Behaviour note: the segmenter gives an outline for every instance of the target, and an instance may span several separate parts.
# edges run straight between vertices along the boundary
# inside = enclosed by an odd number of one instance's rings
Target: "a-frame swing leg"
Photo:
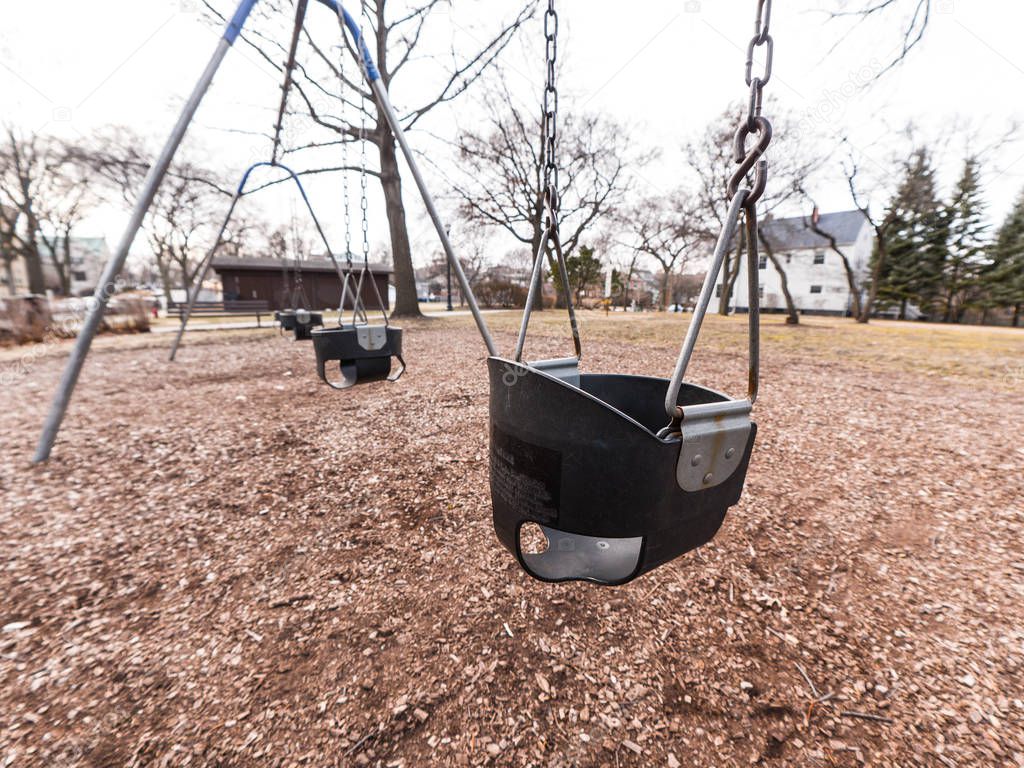
[[[148,173],[126,229],[113,255],[104,269],[86,317],[64,371],[41,434],[33,459],[36,464],[48,459],[88,352],[131,246],[160,185],[197,110],[225,56],[240,33],[244,24],[257,0],[241,0],[207,66],[189,98],[160,155]],[[496,355],[496,348],[460,262],[456,258],[445,229],[424,181],[400,123],[355,19],[343,8],[338,0],[318,0],[337,14],[357,42],[356,49],[364,74],[403,152],[450,264],[456,275],[490,355]]]
[[[169,360],[173,362],[187,325],[195,306],[196,302],[216,253],[222,243],[223,236],[232,217],[237,204],[243,193],[240,186],[233,197],[229,208],[215,239],[214,244],[205,257],[199,270],[189,295],[186,308],[180,319],[180,324],[169,354]],[[259,315],[257,315],[259,326]]]
[[[110,298],[115,290],[115,283],[146,214],[186,132],[216,73],[238,35],[257,0],[241,0],[211,58],[183,109],[161,153],[147,175],[125,231],[114,253],[104,269],[89,306],[87,314],[61,378],[34,454],[33,463],[39,463],[48,459],[85,360]]]

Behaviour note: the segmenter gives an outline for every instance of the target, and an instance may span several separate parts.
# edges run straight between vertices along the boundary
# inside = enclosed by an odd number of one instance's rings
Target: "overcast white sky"
[[[1024,89],[1024,50],[1018,40],[1024,25],[1024,4],[982,0],[933,0],[937,10],[923,45],[905,63],[866,91],[855,87],[888,60],[902,40],[893,22],[862,27],[832,54],[827,53],[847,27],[825,23],[821,10],[857,4],[851,0],[779,0],[771,26],[776,43],[775,75],[767,90],[766,114],[788,108],[812,128],[803,142],[835,120],[849,126],[850,139],[872,173],[893,173],[886,158],[902,127],[913,120],[922,137],[940,137],[955,120],[971,124],[979,148],[1024,116],[1019,95]],[[0,119],[27,129],[87,137],[106,124],[129,125],[160,145],[220,34],[201,18],[197,0],[104,0],[88,3],[53,0],[47,3],[5,3],[0,38]],[[663,160],[645,171],[641,182],[655,192],[672,188],[684,177],[679,147],[745,93],[743,73],[744,48],[752,30],[753,0],[641,0],[627,4],[598,0],[558,0],[562,26],[561,53],[566,61],[560,88],[579,106],[610,114],[627,126],[638,147],[663,149]],[[242,168],[269,152],[269,141],[227,133],[228,128],[267,131],[272,124],[280,77],[239,42],[211,89],[190,135],[227,168]],[[454,0],[453,7],[428,28],[430,48],[469,47],[515,9],[514,0]],[[1024,183],[1024,142],[1017,142],[990,156],[985,176],[991,216],[997,223]],[[449,137],[480,114],[472,92],[454,107],[440,110],[410,136],[415,147],[442,163],[450,161],[431,134]],[[534,98],[544,65],[525,52],[540,50],[540,17],[524,31],[529,44],[512,50],[506,60],[508,82],[526,103]],[[340,180],[323,178],[311,183],[311,195],[336,240],[340,240]],[[438,77],[437,65],[427,61],[394,84],[395,105],[414,104]],[[414,247],[421,259],[437,248],[410,182],[405,183]],[[851,207],[844,185],[832,174],[816,182],[815,196],[827,211]],[[101,234],[116,242],[127,212],[107,210],[92,218],[83,234]],[[941,151],[941,181],[946,189],[955,179],[964,150],[959,138]],[[306,24],[323,39],[337,28],[330,12],[312,2]],[[381,198],[374,189],[370,204],[375,246],[386,242]]]

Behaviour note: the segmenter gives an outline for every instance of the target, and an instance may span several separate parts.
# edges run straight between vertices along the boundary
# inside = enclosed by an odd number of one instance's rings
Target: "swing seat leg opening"
[[[401,348],[401,329],[390,326],[370,329],[363,327],[344,326],[339,328],[318,329],[311,333],[317,360],[317,371],[321,380],[333,389],[344,390],[359,384],[377,381],[397,381],[406,369]],[[328,374],[328,366],[335,361],[338,365],[339,376],[336,378]],[[392,357],[398,362],[398,372],[392,375]]]
[[[324,379],[331,386],[336,389],[347,389],[358,383],[385,380],[389,378],[391,367],[391,358],[369,358],[353,360],[345,360],[339,361],[339,367],[341,379],[335,382]]]
[[[548,526],[537,525],[547,542],[544,552],[532,553],[523,551],[523,527],[530,524],[521,523],[517,536],[517,556],[526,564],[528,572],[546,581],[587,580],[607,583],[620,582],[627,579],[638,569],[644,537],[617,538],[590,536],[565,532]]]

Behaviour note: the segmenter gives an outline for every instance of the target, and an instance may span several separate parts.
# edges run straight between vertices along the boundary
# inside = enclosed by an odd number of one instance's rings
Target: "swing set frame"
[[[100,276],[96,290],[90,301],[86,317],[63,372],[41,432],[33,458],[33,463],[41,463],[49,459],[86,359],[132,245],[160,186],[219,68],[243,29],[258,0],[241,0],[218,42],[212,55],[185,104],[160,153],[148,172],[122,237]],[[496,346],[474,296],[461,264],[455,255],[445,227],[430,194],[397,114],[356,19],[336,0],[316,0],[336,14],[354,43],[352,50],[365,80],[370,87],[378,108],[398,142],[449,263],[454,271],[489,354],[497,355]],[[296,24],[300,25],[305,9],[300,6]],[[184,327],[184,322],[175,341],[174,355]],[[278,143],[276,139],[272,163],[276,165]],[[287,77],[295,60],[289,56]],[[233,206],[241,195],[236,193]]]

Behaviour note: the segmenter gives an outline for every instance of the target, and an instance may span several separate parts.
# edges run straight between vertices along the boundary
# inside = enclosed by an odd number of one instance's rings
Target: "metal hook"
[[[746,176],[757,164],[767,150],[772,138],[772,124],[768,119],[762,116],[756,116],[754,120],[754,129],[745,123],[740,126],[735,134],[733,152],[735,162],[739,164],[728,184],[727,190],[730,197],[735,196]],[[745,143],[752,132],[758,135],[758,143],[748,150]]]

